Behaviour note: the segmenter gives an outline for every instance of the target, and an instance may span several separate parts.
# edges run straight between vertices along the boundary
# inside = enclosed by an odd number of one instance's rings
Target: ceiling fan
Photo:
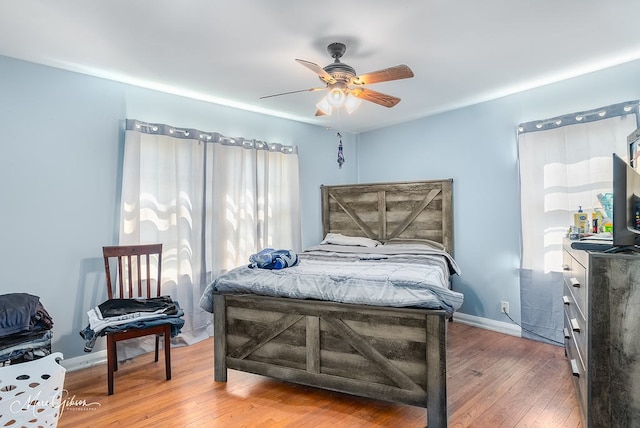
[[[331,114],[332,109],[344,106],[350,114],[360,105],[362,99],[390,108],[399,103],[401,99],[396,97],[371,90],[362,86],[365,85],[413,77],[414,75],[411,69],[405,65],[399,65],[368,73],[357,75],[354,68],[340,61],[346,50],[345,44],[336,42],[328,45],[327,50],[335,62],[323,67],[308,61],[296,59],[296,61],[316,73],[325,86],[295,91],[286,92],[262,97],[260,99],[303,92],[310,92],[328,89],[328,94],[317,105],[316,116]]]

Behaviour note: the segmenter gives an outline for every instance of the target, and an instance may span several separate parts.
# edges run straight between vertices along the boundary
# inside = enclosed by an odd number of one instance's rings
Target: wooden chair
[[[108,299],[123,298],[146,298],[157,297],[161,295],[161,278],[162,244],[152,244],[148,245],[112,246],[103,246],[103,252],[108,294]],[[144,328],[136,328],[106,333],[107,341],[108,387],[108,395],[113,395],[114,373],[118,369],[116,343],[123,340],[150,335],[155,335],[155,362],[159,361],[159,337],[164,335],[164,347],[166,379],[171,380],[170,349],[171,324],[168,323]],[[157,272],[152,276],[151,262],[157,257]],[[117,267],[112,275],[112,265]],[[152,281],[156,281],[156,285],[152,287]]]

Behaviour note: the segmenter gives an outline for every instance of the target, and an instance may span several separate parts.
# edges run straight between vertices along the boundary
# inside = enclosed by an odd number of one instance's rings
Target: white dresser
[[[640,254],[610,254],[571,249],[571,241],[565,240],[563,247],[564,288],[563,292],[565,349],[574,377],[574,383],[581,408],[585,427],[640,427]]]

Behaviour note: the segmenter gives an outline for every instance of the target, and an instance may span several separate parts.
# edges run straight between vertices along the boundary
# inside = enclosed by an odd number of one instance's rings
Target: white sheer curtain
[[[207,145],[207,202],[206,219],[207,229],[213,231],[211,239],[207,239],[208,269],[214,276],[218,274],[248,262],[248,256],[266,247],[273,247],[300,250],[301,242],[299,208],[299,175],[298,158],[290,148],[271,144],[270,149],[262,148],[267,143],[221,139],[220,144]],[[257,145],[257,149],[250,148]]]
[[[158,242],[163,243],[162,290],[178,301],[185,313],[185,326],[174,343],[190,344],[209,337],[212,315],[203,311],[198,306],[201,293],[215,274],[248,262],[249,255],[267,246],[299,250],[300,240],[298,159],[296,147],[237,138],[227,138],[217,134],[159,124],[149,124],[134,120],[126,120],[119,243],[123,245]],[[152,349],[150,341],[124,347],[121,353],[125,358]]]
[[[521,124],[519,130],[519,158],[521,201],[522,243],[521,272],[521,302],[523,327],[554,341],[561,341],[562,311],[561,295],[562,287],[562,241],[573,221],[572,213],[578,210],[579,206],[588,211],[600,206],[596,194],[611,192],[612,178],[612,152],[628,159],[626,136],[636,129],[637,102],[630,102],[542,121]],[[540,339],[534,335],[529,337]]]

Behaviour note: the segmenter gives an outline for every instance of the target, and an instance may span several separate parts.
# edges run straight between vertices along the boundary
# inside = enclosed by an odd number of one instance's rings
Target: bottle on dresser
[[[604,232],[603,225],[603,216],[602,212],[599,208],[595,208],[593,212],[592,211],[591,232],[595,234],[600,233]]]
[[[583,210],[581,205],[578,210],[574,215],[574,225],[578,233],[582,234],[590,232],[589,221],[588,214]]]

